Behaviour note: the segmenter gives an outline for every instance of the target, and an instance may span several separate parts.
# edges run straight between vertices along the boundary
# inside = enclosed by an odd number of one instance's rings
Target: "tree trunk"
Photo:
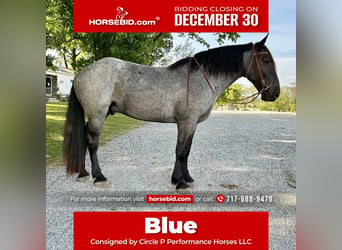
[[[76,52],[76,48],[74,48],[76,47],[72,48],[72,63],[71,63],[73,70],[76,70],[76,65],[77,67],[76,61],[77,53]]]
[[[65,53],[63,53],[63,57],[66,70],[67,68],[68,70],[68,66],[67,59]]]

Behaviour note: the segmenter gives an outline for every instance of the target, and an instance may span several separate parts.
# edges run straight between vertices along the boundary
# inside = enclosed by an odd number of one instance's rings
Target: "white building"
[[[73,70],[64,68],[59,68],[54,71],[52,70],[47,70],[46,73],[46,99],[61,97],[69,96],[73,81],[75,74]]]

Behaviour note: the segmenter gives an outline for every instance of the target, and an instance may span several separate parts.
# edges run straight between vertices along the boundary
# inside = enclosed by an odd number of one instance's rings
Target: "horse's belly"
[[[153,122],[170,123],[174,123],[177,121],[171,116],[157,116],[153,114],[147,113],[141,113],[133,112],[127,111],[129,110],[123,111],[119,110],[118,112],[119,112],[133,118],[144,121]]]
[[[122,113],[131,117],[137,119],[145,121],[155,122],[172,123],[176,122],[172,109],[170,107],[164,106],[159,102],[158,102],[151,100],[152,101],[148,104],[141,103],[137,102],[133,104],[134,103],[127,103],[122,106],[123,107],[118,107],[118,112]]]

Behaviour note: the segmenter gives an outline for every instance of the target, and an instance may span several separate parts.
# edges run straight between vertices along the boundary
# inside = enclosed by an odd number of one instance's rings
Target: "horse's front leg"
[[[190,175],[188,169],[188,157],[191,149],[192,141],[197,125],[195,121],[185,120],[187,121],[182,121],[177,123],[178,130],[178,134],[176,150],[176,160],[172,177],[171,182],[176,185],[176,189],[183,189],[189,187],[188,183],[195,181]]]

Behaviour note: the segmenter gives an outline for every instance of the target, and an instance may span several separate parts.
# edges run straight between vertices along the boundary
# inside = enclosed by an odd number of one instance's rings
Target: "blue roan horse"
[[[178,133],[175,164],[171,180],[177,189],[189,187],[189,183],[194,181],[188,170],[188,158],[194,134],[198,123],[207,119],[218,96],[237,79],[242,76],[247,77],[254,85],[261,95],[261,99],[265,101],[273,101],[277,99],[280,93],[280,87],[272,55],[265,45],[267,36],[259,42],[241,45],[227,46],[211,49],[198,53],[193,57],[185,58],[167,67],[150,67],[124,61],[114,58],[104,58],[91,64],[82,70],[75,78],[71,91],[64,134],[63,156],[68,174],[79,173],[78,177],[79,181],[90,175],[85,168],[85,158],[87,148],[90,155],[94,185],[98,187],[107,187],[107,179],[102,173],[98,163],[97,152],[102,126],[108,115],[113,115],[118,112],[140,120],[167,123],[177,123]],[[88,119],[85,124],[85,113]]]

